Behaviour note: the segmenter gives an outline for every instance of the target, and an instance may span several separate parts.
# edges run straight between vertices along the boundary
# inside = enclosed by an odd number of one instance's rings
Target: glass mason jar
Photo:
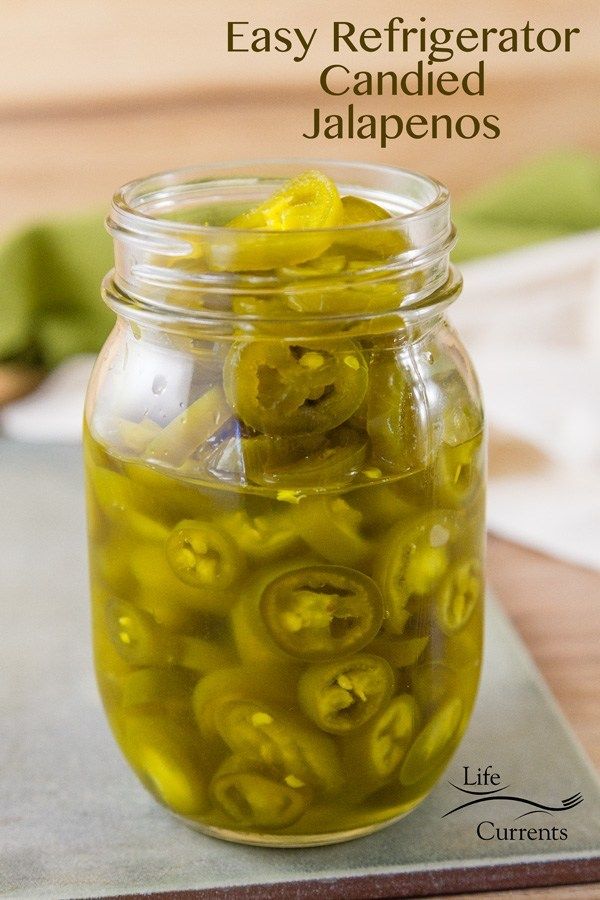
[[[384,166],[317,163],[344,194],[375,202],[392,214],[366,224],[306,231],[256,231],[224,227],[232,217],[262,201],[307,165],[283,162],[185,170],[130,183],[116,195],[107,224],[115,242],[115,268],[104,281],[104,298],[118,318],[94,370],[87,400],[85,438],[95,656],[100,690],[116,740],[141,781],[158,800],[195,828],[227,840],[280,846],[319,845],[364,835],[402,817],[423,800],[444,770],[469,721],[478,683],[483,636],[484,449],[481,401],[471,364],[444,314],[462,286],[448,258],[454,241],[447,189],[422,175]]]

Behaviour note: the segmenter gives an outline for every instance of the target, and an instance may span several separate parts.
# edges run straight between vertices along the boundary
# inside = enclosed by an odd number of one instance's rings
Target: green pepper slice
[[[400,780],[403,785],[409,786],[418,782],[435,770],[447,759],[457,734],[462,716],[462,702],[459,697],[454,697],[442,706],[433,716],[418,735],[407,754],[400,770]]]
[[[340,251],[345,252],[351,260],[361,261],[367,258],[386,259],[409,249],[409,243],[405,234],[395,228],[365,229],[361,228],[342,230],[338,231],[331,249],[333,253]],[[343,213],[342,226],[359,226],[380,221],[389,221],[393,218],[387,210],[375,203],[359,197],[348,195],[341,199]]]
[[[481,599],[483,590],[480,566],[478,560],[473,557],[453,564],[441,583],[436,593],[435,604],[436,619],[442,631],[448,635],[452,635],[461,630],[467,623]]]
[[[167,558],[164,544],[140,543],[131,548],[129,559],[130,570],[137,583],[138,599],[141,606],[150,612],[161,624],[177,629],[185,624],[185,620],[191,611],[214,614],[223,616],[229,611],[237,596],[232,590],[193,587],[180,579],[174,572]]]
[[[386,629],[396,634],[402,633],[410,615],[407,605],[412,598],[422,598],[435,589],[448,569],[449,561],[448,548],[456,533],[455,514],[442,510],[416,516],[392,528],[383,544],[375,565],[374,576],[382,591],[386,605]]]
[[[408,363],[403,363],[401,357],[386,353],[373,359],[369,371],[369,388],[367,396],[367,427],[374,458],[392,469],[395,473],[412,472],[424,466],[426,454],[426,430],[423,418],[425,405],[419,389],[419,375],[410,373]]]
[[[137,455],[142,455],[146,449],[151,440],[158,436],[162,429],[154,420],[147,417],[138,422],[122,419],[118,421],[117,426],[118,437],[125,451]]]
[[[311,791],[298,777],[290,775],[283,779],[268,766],[234,755],[223,763],[211,781],[209,788],[210,797],[238,827],[258,827],[276,830],[293,824],[304,814],[311,796]]]
[[[374,636],[383,622],[383,601],[377,586],[369,577],[358,571],[343,566],[308,566],[286,572],[273,580],[264,590],[260,603],[263,620],[274,642],[289,655],[306,660],[324,660],[361,650]]]
[[[284,779],[291,777],[309,785],[321,787],[330,793],[341,789],[343,781],[339,754],[333,739],[280,707],[256,699],[244,701],[232,701],[222,709],[218,725],[220,735],[233,752],[252,760],[257,760],[280,771]]]
[[[213,244],[209,250],[211,267],[225,271],[260,271],[303,262],[318,256],[329,247],[333,239],[333,233],[327,230],[335,227],[342,221],[342,204],[335,184],[327,177],[317,171],[308,171],[286,182],[279,190],[260,205],[237,216],[228,223],[229,228],[256,231],[251,235],[236,234],[229,242],[225,236],[219,245]],[[309,232],[286,235],[286,231]]]
[[[230,619],[236,650],[241,661],[248,666],[290,668],[291,657],[274,641],[261,612],[261,597],[266,587],[276,578],[289,572],[292,567],[310,566],[316,563],[316,559],[307,555],[290,560],[279,560],[259,569],[245,582],[243,594],[231,610]]]
[[[231,416],[221,386],[214,386],[196,400],[168,424],[150,442],[145,449],[146,459],[159,461],[177,467],[181,466],[194,452],[203,443]]]
[[[183,520],[172,531],[167,541],[166,548],[167,559],[175,575],[186,584],[199,588],[222,591],[230,587],[241,573],[243,566],[243,559],[230,535],[213,523],[209,524],[198,520]]]
[[[224,647],[200,638],[184,636],[164,631],[148,613],[123,600],[111,599],[106,606],[106,621],[111,641],[123,659],[130,664],[142,666],[180,666],[199,671],[209,671],[232,662],[231,653]]]
[[[337,341],[326,344],[309,343],[293,344],[268,340],[254,340],[233,345],[226,358],[224,370],[224,387],[228,402],[245,424],[260,432],[273,435],[286,435],[329,431],[349,419],[361,403],[367,391],[367,364],[357,345],[350,341]]]
[[[240,550],[253,560],[271,560],[288,555],[300,542],[299,537],[286,514],[264,515],[252,516],[243,509],[227,514],[219,519],[218,523],[234,540]]]
[[[245,471],[250,480],[258,484],[270,484],[292,489],[326,487],[331,490],[345,486],[354,479],[364,464],[367,452],[366,436],[352,428],[343,425],[326,434],[307,435],[291,438],[260,435],[246,439],[243,444]]]
[[[183,713],[188,706],[195,680],[191,672],[180,669],[142,668],[128,674],[121,681],[121,702],[124,709],[129,710],[162,711],[175,714]]]
[[[202,777],[202,760],[189,733],[171,720],[142,717],[128,719],[125,740],[127,754],[143,783],[161,802],[175,812],[186,816],[201,814],[207,806],[207,789]]]
[[[208,739],[213,739],[219,734],[217,725],[223,708],[233,700],[246,700],[259,696],[270,702],[285,703],[296,690],[295,672],[290,670],[289,666],[260,664],[253,663],[252,665],[220,668],[206,674],[198,682],[194,690],[192,701],[193,712],[201,735]]]
[[[383,657],[395,668],[404,668],[415,665],[429,643],[429,635],[403,638],[377,637],[372,643],[371,648],[374,652]]]
[[[449,699],[453,695],[459,691],[461,684],[456,672],[443,662],[439,661],[429,661],[418,666],[411,672],[410,676],[414,695],[421,709],[427,714],[431,714]]]
[[[362,725],[370,719],[391,696],[395,682],[394,674],[388,662],[379,656],[362,653],[340,661],[319,663],[309,666],[300,677],[298,685],[298,696],[299,702],[306,715],[321,729],[332,734],[344,734]]]
[[[359,566],[372,552],[371,543],[359,533],[362,522],[362,513],[341,497],[329,496],[305,498],[291,509],[290,514],[300,535],[312,549],[333,564],[347,566]]]
[[[462,443],[454,445],[442,442],[437,454],[435,468],[435,489],[441,503],[456,508],[464,507],[473,497],[481,483],[480,472],[482,465],[482,458],[483,435],[481,433]]]
[[[352,770],[360,773],[361,782],[371,789],[390,777],[398,768],[417,732],[420,724],[420,714],[414,699],[410,694],[401,694],[393,699],[369,724],[367,728],[348,736],[344,743],[344,761]]]

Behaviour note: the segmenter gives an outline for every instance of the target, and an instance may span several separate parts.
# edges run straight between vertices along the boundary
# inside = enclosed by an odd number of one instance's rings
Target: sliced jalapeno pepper
[[[312,566],[285,572],[273,580],[264,590],[260,603],[263,618],[269,632],[276,644],[290,655],[307,660],[324,660],[360,650],[371,640],[380,628],[383,618],[383,602],[376,584],[364,574],[356,570],[335,566]]]
[[[153,438],[145,449],[145,457],[150,460],[156,460],[177,467],[182,465],[200,445],[204,443],[231,415],[222,390],[219,386],[213,386],[161,430],[160,434]]]
[[[177,620],[186,616],[182,607],[188,607],[188,617],[189,610],[225,616],[237,598],[233,591],[206,587],[205,588],[193,587],[177,577],[167,558],[164,544],[141,543],[132,547],[129,557],[130,570],[137,582],[140,605],[151,612],[161,624],[176,628],[180,627]]]
[[[144,497],[138,488],[123,474],[113,469],[98,465],[89,467],[89,473],[91,490],[102,513],[114,522],[121,523],[127,514],[133,510],[144,508]]]
[[[367,429],[375,459],[392,467],[393,471],[399,474],[421,468],[425,463],[425,439],[426,430],[422,418],[423,401],[419,394],[418,377],[410,375],[400,359],[387,355],[373,361],[369,371],[369,388],[367,398]]]
[[[217,724],[220,718],[222,709],[233,700],[246,700],[260,696],[268,702],[284,703],[296,692],[296,672],[285,666],[252,664],[247,666],[236,666],[217,669],[204,675],[195,687],[192,700],[194,714],[201,734],[209,740],[218,735]]]
[[[318,256],[329,247],[333,239],[333,233],[326,230],[336,227],[342,220],[342,204],[335,184],[327,177],[316,171],[308,171],[284,184],[278,191],[257,207],[237,216],[228,223],[231,228],[257,231],[255,235],[235,235],[230,242],[224,237],[220,245],[213,245],[210,249],[210,261],[213,268],[228,271],[247,271],[265,270],[300,263]],[[287,231],[304,231],[309,233],[281,234]]]
[[[400,520],[405,520],[415,513],[415,506],[404,499],[398,492],[395,484],[379,483],[375,480],[369,484],[365,484],[347,496],[348,501],[359,510],[362,516],[362,524],[367,530],[377,531],[386,530]],[[376,469],[369,468],[364,469],[363,474],[366,478],[379,477]]]
[[[402,784],[408,786],[416,783],[428,775],[446,761],[455,739],[462,715],[462,703],[459,697],[454,697],[444,704],[425,726],[415,740],[405,758],[400,771],[400,780]]]
[[[417,516],[392,528],[385,541],[375,565],[375,579],[381,587],[387,610],[386,629],[397,634],[402,633],[409,615],[407,604],[412,597],[422,597],[430,593],[437,585],[447,570],[449,562],[448,547],[456,532],[455,516],[451,513],[442,510]]]
[[[233,752],[252,760],[257,760],[280,771],[284,779],[289,778],[298,779],[305,784],[322,787],[325,791],[338,791],[343,783],[343,779],[338,751],[332,738],[279,707],[257,700],[249,701],[232,701],[222,709],[218,725],[219,733]]]
[[[360,526],[362,522],[362,514],[341,497],[307,497],[293,507],[290,512],[298,532],[307,544],[316,552],[333,564],[348,566],[358,566],[373,552],[370,542],[360,534]]]
[[[233,345],[226,359],[224,371],[224,388],[229,403],[245,424],[265,434],[284,435],[329,431],[346,421],[361,404],[367,389],[367,368],[364,356],[352,341],[336,341],[326,345],[313,343],[293,344],[262,339]]]
[[[385,658],[393,667],[402,668],[413,666],[418,660],[429,643],[429,635],[421,636],[391,639],[384,637],[377,637],[373,642],[371,646],[372,651]]]
[[[151,440],[158,436],[162,429],[154,420],[144,417],[141,421],[137,422],[122,419],[118,421],[117,426],[118,435],[122,445],[125,450],[138,455],[143,454]]]
[[[190,672],[181,669],[149,668],[142,668],[128,674],[123,679],[121,685],[121,702],[123,707],[128,710],[139,709],[149,711],[173,713],[177,714],[183,712],[189,704],[195,681],[194,675]]]
[[[410,694],[401,694],[393,699],[369,724],[366,728],[350,735],[344,740],[344,761],[352,770],[360,773],[361,783],[369,789],[390,777],[399,766],[416,734],[420,724],[420,714],[414,699]]]
[[[475,493],[480,483],[481,455],[483,440],[482,433],[461,444],[453,445],[442,443],[437,454],[435,469],[435,487],[436,493],[442,503],[455,508],[464,507]]]
[[[201,754],[197,754],[193,739],[188,732],[171,720],[136,717],[127,721],[126,736],[126,747],[129,758],[143,782],[160,801],[174,811],[182,815],[195,815],[203,812],[207,804],[207,789],[201,774],[203,770]]]
[[[309,666],[300,677],[298,685],[298,698],[301,706],[307,716],[324,731],[334,734],[344,734],[362,725],[370,719],[391,696],[395,681],[393,672],[388,662],[381,657],[363,653],[339,661],[319,663]]]
[[[170,525],[175,521],[189,517],[208,518],[225,502],[222,491],[210,491],[192,480],[186,481],[181,466],[177,471],[177,475],[171,474],[168,470],[155,468],[145,463],[131,460],[124,465],[128,480],[132,482],[141,499],[137,507],[157,521]]]
[[[209,524],[198,520],[183,520],[171,532],[166,545],[166,554],[168,562],[176,576],[186,584],[206,590],[223,591],[231,586],[241,573],[243,566],[243,559],[230,535],[213,523]]]
[[[410,247],[406,236],[396,227],[368,229],[360,228],[338,231],[331,249],[333,253],[341,249],[353,260],[364,260],[365,256],[385,259],[403,252]],[[349,195],[341,199],[343,213],[342,226],[358,226],[381,221],[388,221],[392,219],[391,214],[381,206],[365,199]]]
[[[431,714],[450,698],[453,694],[457,693],[460,685],[456,672],[440,661],[430,661],[420,665],[411,672],[410,676],[414,695],[421,709],[427,714]]]
[[[148,613],[125,601],[113,599],[106,604],[106,620],[110,637],[114,646],[124,660],[134,665],[180,666],[199,671],[209,671],[232,662],[231,654],[226,648],[200,638],[179,635],[163,630]]]
[[[270,560],[285,556],[301,543],[299,537],[287,515],[283,513],[274,515],[264,515],[250,516],[245,510],[240,510],[227,514],[219,519],[219,524],[234,540],[241,551],[254,560]]]
[[[261,435],[246,439],[243,449],[246,473],[251,481],[260,484],[271,484],[293,489],[312,488],[325,486],[331,489],[340,488],[352,481],[363,465],[367,454],[367,443],[366,436],[348,426],[341,426],[327,434],[307,435],[299,438],[272,437]]]
[[[314,564],[317,560],[309,556],[302,556],[293,560],[280,560],[260,568],[245,582],[243,594],[231,609],[230,619],[235,645],[240,660],[248,666],[271,667],[290,667],[290,656],[274,641],[261,612],[261,598],[265,589],[273,580],[297,566]]]
[[[451,635],[459,631],[465,626],[481,599],[482,593],[482,582],[479,562],[474,558],[458,562],[451,566],[436,592],[435,605],[436,618],[440,627],[446,634]]]
[[[300,779],[292,775],[282,778],[271,768],[257,761],[253,762],[241,756],[232,756],[223,763],[214,776],[209,787],[209,793],[212,799],[238,827],[261,827],[275,830],[289,826],[298,820],[306,809],[311,796],[311,791]]]

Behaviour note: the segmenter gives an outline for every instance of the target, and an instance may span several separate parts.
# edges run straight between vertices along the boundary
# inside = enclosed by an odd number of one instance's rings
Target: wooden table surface
[[[385,154],[369,142],[306,141],[300,134],[311,123],[310,109],[325,98],[297,79],[289,86],[261,84],[260,92],[237,84],[234,91],[206,83],[206,66],[186,82],[175,68],[151,92],[142,90],[148,79],[135,81],[133,66],[123,71],[109,56],[125,6],[106,3],[103,37],[108,55],[93,58],[94,44],[73,57],[80,68],[91,58],[90,72],[69,71],[63,45],[64,29],[53,45],[40,27],[34,4],[15,4],[6,23],[10,33],[4,61],[12,76],[21,64],[26,76],[3,95],[0,83],[0,182],[4,186],[0,210],[0,235],[31,218],[89,208],[105,208],[113,189],[130,178],[168,167],[244,157],[318,155],[385,162],[423,169],[448,182],[456,197],[540,150],[565,145],[600,151],[597,112],[600,77],[588,33],[597,18],[597,4],[584,1],[571,16],[571,6],[555,2],[544,5],[546,23],[569,10],[570,24],[588,25],[583,55],[545,61],[543,69],[496,68],[485,98],[474,98],[469,104],[476,112],[493,111],[503,117],[503,140],[492,142],[403,141]],[[600,575],[492,537],[489,542],[489,579],[595,767],[600,767]],[[485,898],[600,898],[600,886],[588,886],[484,894]],[[138,17],[136,3],[125,5],[138,30],[136,48],[144,47],[144,28],[154,27],[152,39],[157,40],[157,4],[147,3]],[[82,12],[70,22],[70,41],[84,34],[89,42],[89,22]],[[438,111],[439,101],[425,99],[414,104],[404,102],[404,113]],[[495,4],[511,19],[527,17],[515,0]],[[393,111],[400,98],[372,98],[373,111]],[[461,100],[448,98],[442,111],[455,115],[462,113]],[[180,19],[184,7],[190,23],[198,8],[196,2],[177,3]],[[181,41],[165,24],[165,39],[172,52]],[[0,373],[0,388],[15,384],[15,372]],[[34,42],[25,56],[19,50],[19,33]],[[448,9],[457,17],[463,4],[452,2]],[[123,91],[123,77],[132,77],[132,89]],[[519,57],[514,64],[526,66],[531,61]],[[60,53],[60,66],[50,56]],[[239,12],[247,4],[234,3]]]

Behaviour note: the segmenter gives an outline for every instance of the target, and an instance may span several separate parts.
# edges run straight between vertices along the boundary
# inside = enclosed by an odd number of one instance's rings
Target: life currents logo
[[[457,793],[455,797],[456,805],[441,817],[459,816],[463,810],[476,807],[481,813],[480,820],[475,827],[477,837],[482,841],[503,841],[507,842],[524,841],[564,841],[568,839],[568,829],[564,819],[570,811],[581,804],[584,799],[580,791],[563,799],[530,797],[509,784],[504,785],[501,774],[493,769],[492,765],[476,767],[462,766],[462,783],[447,782]]]

